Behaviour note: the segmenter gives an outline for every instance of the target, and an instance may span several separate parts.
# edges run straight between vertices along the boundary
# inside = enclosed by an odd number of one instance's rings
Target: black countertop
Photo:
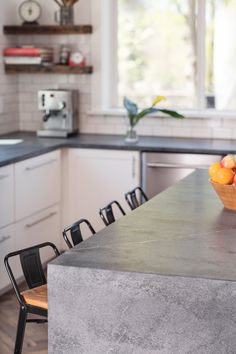
[[[158,195],[148,202],[99,232],[94,236],[62,255],[51,263],[55,265],[83,268],[99,269],[123,272],[133,272],[166,275],[236,281],[236,213],[225,209],[216,195],[209,182],[206,171],[195,171],[195,172],[164,192]]]
[[[106,149],[126,150],[152,152],[192,153],[222,155],[229,153],[236,154],[236,141],[230,140],[195,139],[191,138],[153,137],[140,137],[139,142],[135,144],[125,144],[123,136],[109,135],[81,134],[67,139],[45,138],[39,138],[33,133],[28,133],[20,132],[1,136],[0,138],[23,139],[24,141],[19,144],[11,146],[6,146],[0,145],[0,166],[7,165],[13,163],[61,148],[83,148]]]

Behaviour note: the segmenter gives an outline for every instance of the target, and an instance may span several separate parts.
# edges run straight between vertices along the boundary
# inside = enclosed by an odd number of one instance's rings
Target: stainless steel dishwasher
[[[142,186],[148,197],[150,198],[161,192],[167,188],[173,185],[197,169],[207,169],[211,163],[220,161],[223,156],[215,155],[192,154],[166,153],[149,153],[142,153]]]

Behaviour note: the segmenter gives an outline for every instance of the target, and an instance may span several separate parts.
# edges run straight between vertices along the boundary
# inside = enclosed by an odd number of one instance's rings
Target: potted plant
[[[157,112],[161,112],[173,118],[181,119],[185,117],[184,116],[175,111],[166,109],[155,108],[155,106],[159,103],[164,100],[166,100],[166,97],[162,96],[156,96],[153,101],[151,106],[148,108],[139,111],[138,105],[130,100],[126,97],[124,97],[124,101],[123,101],[125,109],[127,110],[129,121],[129,125],[126,136],[125,141],[129,143],[134,143],[138,141],[138,137],[135,129],[134,128],[142,118],[149,114]]]

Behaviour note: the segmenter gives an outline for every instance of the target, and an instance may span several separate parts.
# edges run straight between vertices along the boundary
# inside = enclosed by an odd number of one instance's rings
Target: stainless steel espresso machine
[[[38,106],[39,110],[43,112],[43,129],[36,132],[39,137],[61,137],[65,138],[77,132],[78,126],[78,92],[75,90],[65,90],[63,89],[57,90],[51,89],[53,90],[42,90],[38,92]]]

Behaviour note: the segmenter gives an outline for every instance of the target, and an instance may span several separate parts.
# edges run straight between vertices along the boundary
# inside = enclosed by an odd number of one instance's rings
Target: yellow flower
[[[164,96],[156,96],[152,103],[152,107],[153,107],[159,103],[160,102],[166,100],[166,97]]]

